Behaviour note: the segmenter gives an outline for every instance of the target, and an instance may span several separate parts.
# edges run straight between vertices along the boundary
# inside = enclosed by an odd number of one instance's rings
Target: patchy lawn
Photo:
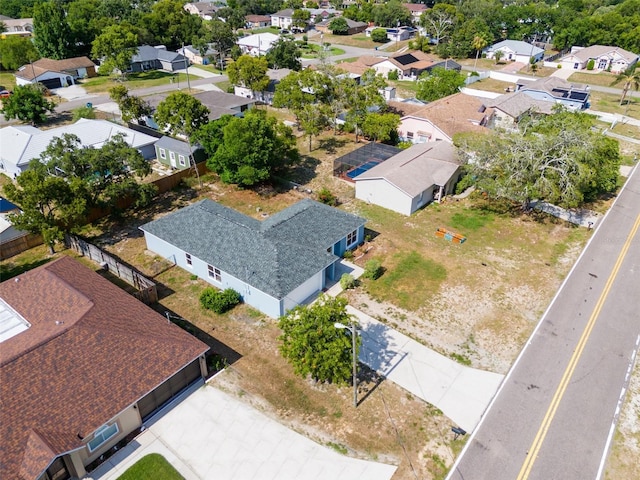
[[[620,101],[621,95],[617,94],[612,94],[594,91],[592,89],[590,97],[591,108],[593,110],[626,115],[640,120],[640,98],[638,98],[627,96],[621,106]]]
[[[305,46],[300,46],[301,54],[301,58],[306,59],[311,59],[318,58],[320,52],[322,47],[316,44],[310,43]],[[328,52],[328,56],[333,56],[345,54],[344,50],[336,47],[330,46]]]
[[[186,74],[180,73],[170,73],[157,70],[154,70],[145,72],[131,73],[126,76],[126,80],[121,81],[112,76],[99,76],[82,80],[80,85],[89,93],[105,93],[112,87],[116,85],[124,85],[130,90],[180,82],[187,83],[187,78]]]
[[[9,72],[4,71],[0,72],[0,86],[1,86],[8,90],[12,90],[15,88],[16,84],[16,79],[13,73],[14,72]]]
[[[327,33],[323,35],[323,43],[352,46],[363,48],[374,48],[381,45],[381,44],[372,41],[370,37],[367,37],[364,33],[355,35],[333,35]],[[316,35],[310,41],[320,43],[320,36]]]
[[[615,80],[616,75],[608,72],[597,72],[592,73],[580,72],[574,72],[568,79],[569,82],[583,84],[587,84],[610,87]],[[617,85],[612,85],[618,88],[622,88],[621,84]]]
[[[117,480],[184,480],[184,477],[160,454],[153,453],[144,456],[122,474]]]

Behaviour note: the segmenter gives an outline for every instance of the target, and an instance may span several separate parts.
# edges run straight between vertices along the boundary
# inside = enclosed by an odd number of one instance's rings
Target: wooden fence
[[[27,234],[6,242],[0,246],[0,260],[4,260],[9,258],[34,247],[44,243],[41,235]]]
[[[118,277],[134,287],[136,291],[133,295],[146,304],[154,303],[158,301],[158,297],[156,284],[129,266],[124,264],[98,247],[86,241],[71,235],[66,235],[65,240],[66,246],[89,258],[99,264],[112,274]]]

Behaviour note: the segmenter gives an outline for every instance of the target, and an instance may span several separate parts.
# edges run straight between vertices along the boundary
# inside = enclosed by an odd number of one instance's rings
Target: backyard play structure
[[[443,228],[437,228],[436,232],[436,236],[440,238],[445,238],[445,239],[454,243],[462,244],[466,241],[466,237],[462,235],[447,230]]]

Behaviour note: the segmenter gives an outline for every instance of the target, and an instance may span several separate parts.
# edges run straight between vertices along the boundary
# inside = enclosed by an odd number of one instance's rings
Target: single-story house
[[[202,1],[200,2],[196,2],[186,3],[183,8],[190,14],[198,16],[205,20],[211,20],[216,17],[216,13],[219,8],[212,2],[206,2]]]
[[[139,47],[136,54],[132,58],[131,63],[127,71],[130,72],[138,72],[150,70],[164,70],[170,72],[186,68],[188,64],[188,59],[183,55],[177,52],[168,51],[165,46],[161,45],[153,47],[145,45]]]
[[[263,33],[255,34],[240,38],[236,42],[243,54],[248,54],[254,56],[260,56],[265,55],[270,51],[272,47],[280,38],[280,36],[272,33],[267,32]]]
[[[192,145],[190,151],[188,143],[168,136],[163,136],[155,142],[156,159],[161,163],[175,169],[186,169],[192,166],[190,159],[192,156],[196,163],[206,160],[204,152],[199,145]]]
[[[139,227],[144,232],[147,248],[153,252],[221,289],[231,288],[238,292],[245,303],[274,318],[282,316],[289,310],[325,288],[327,280],[335,277],[335,265],[346,250],[353,249],[363,241],[365,219],[309,199],[304,199],[288,208],[261,221],[243,214],[210,200],[206,199]]]
[[[415,36],[418,30],[412,27],[408,26],[402,26],[389,28],[377,26],[370,26],[364,30],[366,36],[371,36],[371,31],[378,29],[382,29],[386,30],[388,40],[397,42],[407,40]]]
[[[401,116],[401,122],[398,128],[398,134],[403,141],[409,141],[413,143],[424,143],[432,141],[444,141],[452,144],[454,134],[465,132],[488,133],[487,127],[494,110],[486,108],[483,99],[461,93],[458,93],[432,102],[425,105],[417,105],[410,103],[392,101],[387,104]]]
[[[41,83],[46,87],[51,89],[74,85],[78,79],[96,76],[96,66],[87,56],[82,56],[60,60],[55,60],[46,58],[42,58],[30,64],[21,66],[15,73],[16,81],[16,85],[23,85],[37,83]]]
[[[340,16],[342,15],[342,11],[331,8],[326,8],[323,7],[319,8],[303,8],[310,12],[310,23],[317,23],[326,20],[330,18]]]
[[[267,27],[271,25],[271,17],[267,15],[245,15],[245,22],[246,28],[252,29],[253,28],[260,28]]]
[[[418,50],[399,53],[397,53],[385,58],[381,57],[378,62],[371,66],[377,73],[387,77],[390,72],[397,72],[399,80],[416,80],[424,72],[428,72],[437,67],[459,71],[461,70],[461,65],[454,61],[449,59],[443,60],[437,57],[430,55]]]
[[[544,50],[527,42],[516,40],[504,40],[487,47],[483,51],[483,55],[490,59],[495,58],[495,53],[498,51],[502,52],[501,60],[521,62],[528,65],[533,57],[534,63],[542,60],[544,55]]]
[[[352,35],[363,32],[368,27],[368,23],[356,21],[349,19],[345,17],[348,28],[346,35]],[[329,18],[320,22],[315,25],[315,30],[316,30],[322,33],[332,33],[329,27],[333,19],[334,18]]]
[[[153,159],[155,154],[154,146],[156,138],[105,120],[81,119],[75,123],[46,130],[41,130],[31,126],[10,126],[0,129],[0,171],[6,174],[11,178],[15,178],[28,168],[30,161],[39,157],[54,138],[60,137],[66,133],[76,135],[84,148],[91,147],[99,148],[106,142],[118,134],[123,134],[126,142],[141,153],[145,159]]]
[[[0,337],[0,394],[2,399],[0,430],[0,478],[31,480],[82,478],[86,473],[86,468],[131,433],[136,431],[166,403],[190,386],[202,381],[207,373],[204,357],[209,347],[100,275],[67,255],[0,284],[0,315],[3,327]]]
[[[453,193],[455,185],[459,178],[461,165],[458,159],[455,147],[447,142],[434,141],[414,145],[355,177],[355,196],[359,199],[397,212],[408,216],[433,200],[439,201],[446,195]]]
[[[523,116],[541,114],[548,115],[553,113],[553,108],[556,104],[555,102],[543,100],[539,100],[530,96],[523,92],[505,93],[493,99],[486,99],[487,107],[493,109],[493,113],[488,127],[509,130],[517,128],[517,125]]]
[[[178,49],[178,53],[184,55],[188,60],[192,64],[208,65],[212,60],[215,61],[217,55],[217,51],[209,46],[203,56],[199,49],[194,48],[192,45],[189,45],[182,48],[182,47]]]
[[[273,97],[275,93],[275,89],[282,79],[286,77],[292,70],[284,68],[282,69],[268,69],[266,73],[270,80],[266,90],[257,92],[243,86],[234,86],[234,94],[237,96],[251,99],[271,105],[273,100]]]
[[[402,6],[407,9],[411,13],[414,24],[419,25],[422,14],[427,11],[428,7],[422,3],[403,3]]]
[[[561,104],[571,110],[582,110],[589,107],[589,102],[590,90],[588,85],[577,84],[573,84],[559,77],[546,77],[534,81],[523,79],[519,79],[516,84],[516,92],[521,92],[525,93],[531,97],[540,100],[544,100]]]
[[[290,8],[281,10],[270,15],[271,21],[271,26],[276,27],[282,29],[290,29],[292,25],[293,21],[293,14],[294,10]]]
[[[5,26],[5,31],[0,33],[3,38],[7,36],[17,35],[20,36],[28,37],[32,36],[33,30],[33,18],[26,18],[14,19],[0,14],[0,20]]]
[[[589,47],[572,47],[570,53],[561,59],[561,65],[565,68],[577,70],[581,70],[586,69],[590,60],[594,61],[593,70],[608,70],[616,74],[623,72],[638,63],[639,55],[615,46],[593,45]]]

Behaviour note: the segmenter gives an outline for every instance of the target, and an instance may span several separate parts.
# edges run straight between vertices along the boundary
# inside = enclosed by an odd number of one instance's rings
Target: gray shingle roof
[[[501,95],[491,100],[487,100],[487,106],[492,108],[499,109],[513,118],[517,118],[524,113],[528,111],[538,112],[545,114],[549,114],[553,113],[553,107],[556,105],[555,102],[535,99],[531,97],[523,92],[515,92]]]
[[[261,222],[210,200],[203,200],[140,227],[144,231],[161,239],[272,296],[281,299],[314,275],[335,261],[336,257],[325,250],[366,222],[363,218],[330,207],[311,200],[305,199]]]
[[[507,48],[519,55],[523,55],[536,56],[543,52],[542,49],[524,41],[507,39],[499,42],[487,48],[486,51],[493,52],[503,47]]]
[[[163,136],[154,143],[155,147],[163,148],[181,154],[185,155],[189,155],[189,145],[185,142],[176,139],[168,136]],[[191,149],[191,153],[195,152],[199,147],[196,145],[192,145]]]

